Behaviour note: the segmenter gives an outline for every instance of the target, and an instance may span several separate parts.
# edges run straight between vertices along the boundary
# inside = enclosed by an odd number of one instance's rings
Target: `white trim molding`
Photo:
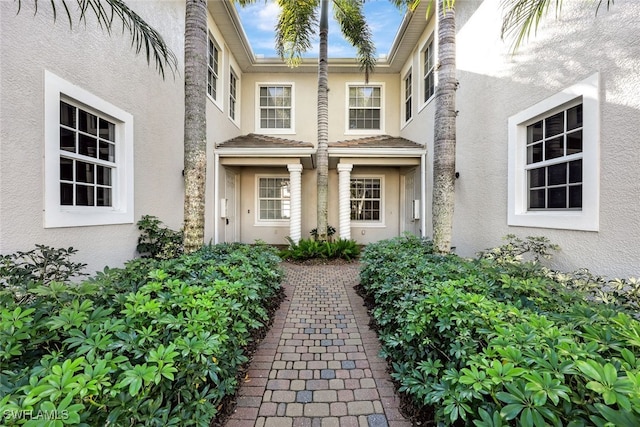
[[[599,231],[600,158],[600,75],[596,73],[582,81],[532,106],[508,119],[508,225],[572,230]],[[583,107],[582,151],[582,208],[574,210],[528,210],[528,191],[527,174],[525,168],[527,164],[527,126],[543,118],[580,103]]]
[[[46,70],[44,74],[44,131],[44,227],[49,228],[134,223],[134,183],[133,116],[123,110]],[[115,125],[115,166],[113,170],[113,193],[111,206],[61,206],[60,185],[60,160],[62,152],[60,148],[60,101],[77,105],[84,109],[113,121]]]

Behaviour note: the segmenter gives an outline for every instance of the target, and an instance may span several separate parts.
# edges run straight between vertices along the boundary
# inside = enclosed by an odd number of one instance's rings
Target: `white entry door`
[[[419,195],[420,193],[416,185],[416,171],[414,170],[402,175],[401,182],[403,186],[402,197],[402,207],[403,212],[401,224],[401,232],[409,232],[413,234],[419,235],[420,222],[419,219],[419,206],[414,206],[419,203]]]
[[[237,219],[237,198],[236,196],[238,175],[234,172],[227,169],[225,176],[225,181],[224,202],[226,211],[224,214],[225,227],[224,225],[225,234],[224,241],[230,243],[239,241],[239,225]]]

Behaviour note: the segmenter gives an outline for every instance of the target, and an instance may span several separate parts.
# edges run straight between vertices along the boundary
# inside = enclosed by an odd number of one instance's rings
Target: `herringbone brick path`
[[[289,427],[298,426],[321,427],[408,427],[412,424],[402,417],[398,409],[399,402],[386,370],[386,362],[377,355],[380,349],[375,333],[368,328],[369,318],[362,300],[353,289],[358,283],[359,264],[308,266],[284,264],[286,275],[284,286],[287,298],[278,311],[271,329],[256,351],[244,383],[241,387],[236,409],[225,427]]]

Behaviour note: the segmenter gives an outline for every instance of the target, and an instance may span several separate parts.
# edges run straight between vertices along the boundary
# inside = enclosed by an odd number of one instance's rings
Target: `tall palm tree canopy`
[[[313,45],[313,41],[319,32],[320,12],[320,0],[275,0],[280,10],[278,21],[274,29],[275,33],[275,44],[277,54],[291,66],[295,66],[300,63],[304,54],[310,51]],[[356,48],[357,58],[360,63],[366,79],[375,67],[375,56],[376,52],[370,27],[367,24],[364,12],[364,0],[332,0],[334,18],[339,25],[343,35],[348,42]],[[258,3],[258,0],[237,0],[238,5],[243,6]]]

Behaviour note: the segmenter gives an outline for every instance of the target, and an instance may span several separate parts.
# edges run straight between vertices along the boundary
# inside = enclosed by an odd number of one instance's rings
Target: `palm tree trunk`
[[[318,79],[318,93],[317,124],[318,128],[317,169],[318,167],[317,180],[317,231],[318,239],[323,241],[327,239],[328,213],[328,56],[327,52],[328,40],[328,0],[322,0],[319,33],[320,37],[319,52]]]
[[[185,187],[184,212],[184,248],[187,253],[199,249],[204,243],[204,220],[206,173],[206,103],[207,61],[207,15],[206,0],[186,0],[185,41],[185,107],[184,130],[184,165]]]
[[[455,10],[452,4],[445,5],[446,0],[438,0],[438,7],[436,12],[438,21],[438,56],[439,64],[437,68],[438,83],[436,88],[434,134],[434,172],[432,218],[434,247],[438,253],[450,253],[455,197],[455,156],[456,134],[456,109],[455,105],[456,91],[458,83],[456,77],[456,43]]]

